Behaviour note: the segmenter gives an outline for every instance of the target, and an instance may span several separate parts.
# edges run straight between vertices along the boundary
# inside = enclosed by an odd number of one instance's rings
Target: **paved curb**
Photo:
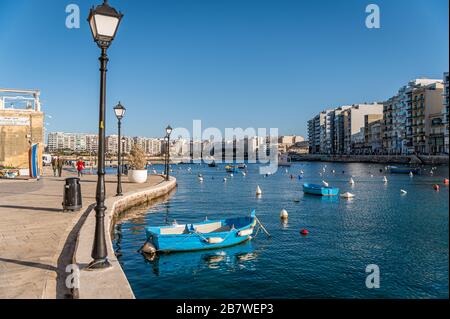
[[[169,181],[165,181],[155,186],[138,191],[128,193],[121,197],[113,197],[106,200],[105,224],[108,258],[112,266],[108,270],[90,271],[86,269],[91,260],[91,254],[95,225],[95,212],[92,211],[87,218],[79,233],[75,250],[74,259],[74,263],[80,268],[79,285],[79,289],[75,289],[74,293],[74,297],[78,299],[136,299],[130,285],[115,255],[111,236],[111,232],[114,226],[115,221],[119,214],[130,208],[152,200],[156,199],[169,193],[177,186],[176,179],[172,176]]]

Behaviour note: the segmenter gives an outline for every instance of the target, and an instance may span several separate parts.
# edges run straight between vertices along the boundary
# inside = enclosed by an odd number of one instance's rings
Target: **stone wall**
[[[404,155],[328,155],[310,154],[305,155],[296,155],[292,160],[299,161],[315,161],[328,162],[369,163],[392,164],[419,164],[442,165],[448,165],[449,161],[449,156],[417,156],[413,155],[409,156]]]
[[[44,144],[43,128],[44,116],[43,112],[39,112],[24,110],[0,110],[0,165],[5,166],[11,166],[17,168],[29,168],[29,161],[28,156],[30,148],[30,143],[35,144],[37,143],[41,145],[41,151]],[[30,139],[26,136],[28,135],[32,138]],[[3,124],[7,122],[7,126]]]

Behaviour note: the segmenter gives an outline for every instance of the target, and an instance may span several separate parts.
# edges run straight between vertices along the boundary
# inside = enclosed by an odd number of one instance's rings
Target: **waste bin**
[[[63,211],[71,211],[73,212],[81,210],[82,206],[82,198],[80,180],[79,178],[68,178],[65,180],[64,193],[64,199],[62,204],[63,206]]]

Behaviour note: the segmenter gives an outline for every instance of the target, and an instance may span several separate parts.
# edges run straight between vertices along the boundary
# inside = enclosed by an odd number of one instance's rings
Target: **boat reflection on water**
[[[231,271],[245,268],[251,270],[254,266],[253,261],[257,258],[257,254],[254,249],[250,240],[244,243],[236,246],[214,250],[191,252],[182,252],[166,254],[156,254],[151,256],[143,254],[145,261],[151,265],[153,273],[158,276],[174,274],[179,275],[180,273],[193,274],[206,270],[216,270],[229,272]]]

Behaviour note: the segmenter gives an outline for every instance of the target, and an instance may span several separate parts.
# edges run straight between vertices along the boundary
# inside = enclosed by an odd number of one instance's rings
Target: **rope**
[[[255,215],[255,219],[261,228],[269,238],[272,237],[270,234],[263,225],[257,217]]]

